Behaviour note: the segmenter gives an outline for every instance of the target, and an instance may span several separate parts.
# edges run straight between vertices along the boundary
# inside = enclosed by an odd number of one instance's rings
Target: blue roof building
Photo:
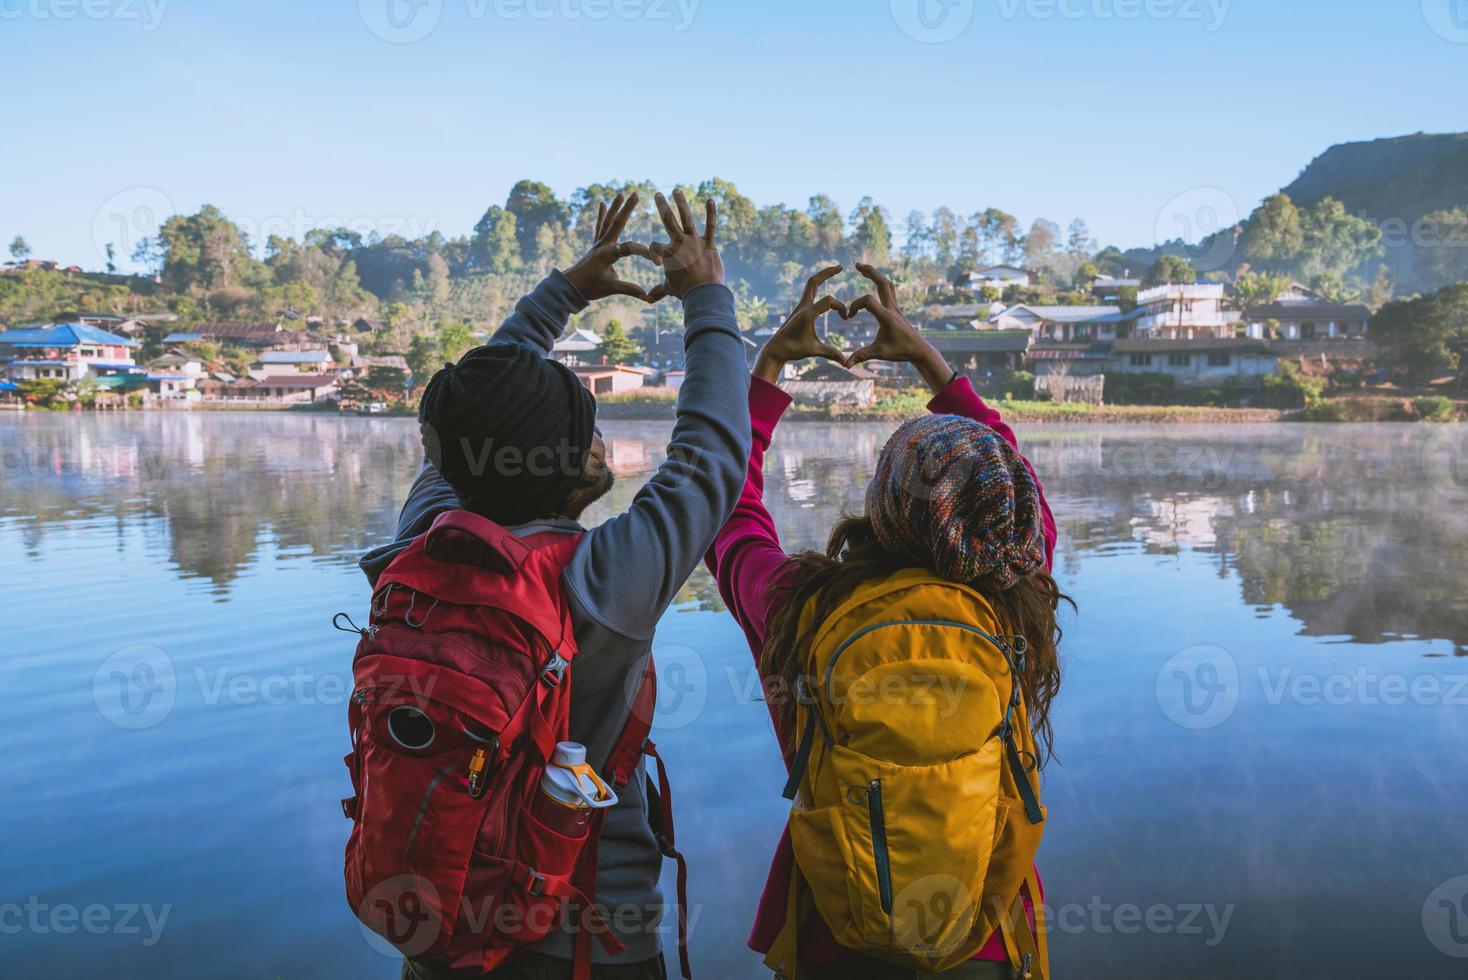
[[[132,350],[141,346],[140,342],[82,323],[38,324],[22,329],[0,332],[0,364],[4,365],[3,377],[11,381],[42,379],[77,381],[90,374],[123,369],[133,364]]]

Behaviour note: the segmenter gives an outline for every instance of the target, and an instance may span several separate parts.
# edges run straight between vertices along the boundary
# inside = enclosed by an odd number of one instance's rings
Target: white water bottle
[[[579,743],[567,741],[558,743],[552,759],[545,769],[532,808],[532,813],[542,824],[566,837],[581,838],[587,834],[594,810],[615,806],[618,797],[586,762],[586,748]]]

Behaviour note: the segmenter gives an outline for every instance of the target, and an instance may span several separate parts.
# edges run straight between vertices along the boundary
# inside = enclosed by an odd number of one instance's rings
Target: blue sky
[[[634,176],[665,184],[722,175],[759,203],[802,205],[811,194],[829,192],[847,211],[868,194],[890,209],[899,228],[909,209],[1001,207],[1029,220],[1084,218],[1102,242],[1138,246],[1251,208],[1333,142],[1468,128],[1468,0],[892,0],[0,0],[0,57],[11,85],[0,125],[0,239],[24,234],[37,255],[96,268],[106,240],[125,250],[159,213],[215,203],[259,236],[342,222],[388,232],[461,234],[520,177],[542,178],[563,195],[588,182]]]

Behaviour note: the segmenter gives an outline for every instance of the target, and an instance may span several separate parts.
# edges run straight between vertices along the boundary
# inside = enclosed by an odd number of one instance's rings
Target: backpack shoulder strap
[[[646,791],[650,824],[662,854],[676,861],[677,869],[678,949],[682,976],[692,978],[688,946],[687,899],[687,860],[677,848],[671,790],[664,761],[649,736],[656,706],[657,686],[654,660],[650,653],[646,659],[643,674],[626,725],[608,757],[605,769],[606,778],[618,789],[626,786],[636,772],[638,764],[644,756],[654,760],[657,772],[657,785],[649,776]]]

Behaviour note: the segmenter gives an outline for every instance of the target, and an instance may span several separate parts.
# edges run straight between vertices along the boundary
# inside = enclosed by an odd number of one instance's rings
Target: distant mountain
[[[1409,223],[1427,213],[1468,204],[1468,133],[1434,135],[1421,133],[1408,136],[1342,144],[1331,147],[1311,162],[1292,183],[1282,190],[1299,206],[1313,204],[1328,196],[1343,202],[1348,212],[1362,215],[1379,223],[1394,217]]]
[[[1383,229],[1386,255],[1363,271],[1369,278],[1381,263],[1391,268],[1399,295],[1441,284],[1424,282],[1419,261],[1424,238],[1414,235],[1414,224],[1428,213],[1468,206],[1468,133],[1420,134],[1340,144],[1331,147],[1310,162],[1293,182],[1281,190],[1300,208],[1311,206],[1328,196],[1341,202],[1348,213],[1366,218]],[[1194,259],[1216,256],[1230,256],[1221,270],[1232,274],[1243,260],[1240,250],[1229,246],[1238,240],[1246,224],[1189,247],[1177,240],[1149,248],[1133,248],[1121,254],[1133,272],[1143,271],[1161,254],[1173,254]]]

